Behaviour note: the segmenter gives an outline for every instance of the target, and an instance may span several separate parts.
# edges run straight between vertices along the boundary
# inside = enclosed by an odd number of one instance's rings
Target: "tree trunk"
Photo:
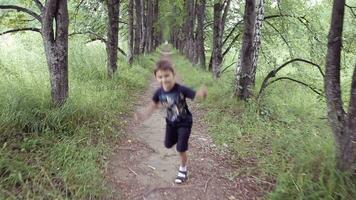
[[[142,28],[142,19],[141,12],[142,8],[141,4],[141,0],[135,0],[135,11],[136,15],[135,16],[135,35],[134,33],[135,38],[134,43],[135,41],[134,48],[134,55],[139,55],[141,51],[139,51],[143,48],[141,46]]]
[[[241,99],[246,100],[250,97],[251,93],[251,88],[253,85],[253,81],[251,75],[252,71],[253,57],[254,48],[253,50],[253,40],[256,15],[255,10],[255,0],[246,0],[244,16],[245,28],[244,30],[243,41],[240,53],[240,58],[237,65],[235,73],[235,95]]]
[[[213,77],[215,78],[219,78],[220,76],[220,71],[222,60],[222,42],[221,37],[223,36],[219,35],[223,32],[221,31],[222,25],[222,16],[221,18],[223,5],[219,2],[214,4],[214,17],[213,36],[213,42],[212,61],[212,65]]]
[[[206,0],[199,0],[199,4],[197,10],[197,38],[196,43],[197,47],[196,50],[196,57],[197,59],[196,64],[200,65],[204,70],[205,68],[205,57],[204,38],[204,30],[205,12]]]
[[[153,18],[153,26],[152,30],[153,28],[152,39],[153,47],[154,49],[158,47],[159,45],[158,37],[159,33],[157,32],[159,32],[159,28],[157,24],[158,19],[159,15],[159,0],[155,0],[154,3],[154,8],[153,6],[154,11]]]
[[[257,0],[256,3],[257,5],[256,9],[257,13],[256,17],[254,35],[254,48],[252,66],[252,71],[251,75],[253,87],[255,84],[255,80],[256,72],[258,61],[259,51],[261,44],[261,33],[262,25],[264,18],[264,0]]]
[[[185,32],[185,36],[184,41],[185,39],[184,49],[184,53],[187,58],[191,61],[193,60],[192,56],[194,48],[194,23],[195,19],[194,14],[194,0],[186,0],[185,3],[186,12],[187,12],[185,23],[185,28],[184,26]]]
[[[43,8],[41,16],[42,22],[41,30],[44,46],[46,58],[49,69],[50,76],[51,90],[52,101],[54,104],[59,106],[64,104],[68,96],[68,29],[69,21],[67,4],[67,0],[48,0]],[[52,23],[55,22],[55,25]],[[53,29],[55,26],[55,30]]]
[[[213,40],[213,49],[212,54],[211,61],[209,64],[209,69],[211,65],[211,67],[213,72],[213,77],[215,78],[219,78],[220,76],[220,72],[223,59],[222,53],[222,49],[223,45],[222,40],[224,31],[225,23],[229,8],[231,1],[232,0],[228,0],[223,3],[222,5],[221,0],[214,4],[214,19]]]
[[[134,4],[133,0],[129,0],[128,11],[128,44],[128,51],[129,49],[128,56],[128,60],[130,65],[132,64],[134,51],[133,48],[134,48],[133,43],[134,38],[133,23],[133,4]]]
[[[146,27],[147,19],[146,12],[147,4],[147,0],[142,0],[141,3],[142,7],[141,5],[141,14],[142,20],[141,18],[142,24],[142,34],[140,47],[141,45],[140,49],[141,53],[143,53],[145,52],[146,44],[147,40],[146,42],[147,31]]]
[[[146,17],[147,22],[147,26],[146,43],[146,51],[148,52],[152,52],[153,48],[152,47],[152,32],[153,28],[154,8],[154,0],[148,0],[147,5],[147,17]]]
[[[356,67],[355,67],[352,79],[351,94],[348,113],[345,113],[341,96],[340,75],[341,66],[340,65],[342,41],[343,20],[345,8],[345,0],[334,0],[332,14],[331,24],[328,39],[328,47],[326,64],[325,87],[328,111],[328,118],[332,128],[333,134],[335,139],[337,164],[338,169],[342,171],[347,171],[356,172]]]
[[[120,1],[118,0],[108,0],[108,16],[107,33],[107,37],[106,48],[108,56],[107,66],[108,70],[108,77],[111,78],[116,71],[117,69],[117,57],[118,59],[117,50],[118,44],[119,16],[119,7]]]

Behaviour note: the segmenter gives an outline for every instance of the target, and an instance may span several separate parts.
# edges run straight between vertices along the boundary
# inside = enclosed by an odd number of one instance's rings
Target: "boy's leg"
[[[166,132],[165,137],[164,144],[166,148],[170,148],[177,143],[178,137],[177,128],[172,126],[168,124],[166,124]]]
[[[186,167],[187,159],[187,152],[186,151],[184,152],[179,152],[179,154],[181,161],[181,167],[185,168]]]
[[[178,133],[177,150],[179,153],[181,164],[179,168],[177,177],[175,180],[176,183],[181,183],[187,180],[187,169],[186,167],[187,163],[187,158],[188,142],[191,130],[191,128],[181,127],[177,130]]]

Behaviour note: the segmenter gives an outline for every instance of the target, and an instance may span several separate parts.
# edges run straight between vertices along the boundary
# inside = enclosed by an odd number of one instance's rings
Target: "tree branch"
[[[309,21],[307,20],[305,16],[297,16],[285,14],[278,14],[276,15],[272,15],[264,17],[264,20],[276,18],[281,17],[285,17],[294,18],[296,19],[305,26],[308,30],[310,32],[313,34],[314,34],[314,39],[320,43],[322,42],[317,38],[316,33],[313,32],[308,25]]]
[[[234,28],[229,32],[229,33],[224,40],[222,44],[223,47],[227,41],[231,36],[240,23],[244,22],[243,21],[243,19],[239,21],[235,24]]]
[[[229,68],[235,64],[237,63],[235,62],[232,63],[226,67],[221,71],[221,74],[227,70]]]
[[[269,85],[268,80],[271,78],[275,77],[278,71],[279,71],[286,66],[291,63],[299,61],[300,62],[304,62],[314,66],[317,67],[323,78],[325,78],[325,75],[322,70],[320,66],[310,61],[303,59],[299,58],[295,58],[295,59],[290,60],[280,66],[274,70],[270,71],[263,81],[258,95],[257,99],[261,97],[263,90],[267,87],[268,83]]]
[[[26,8],[14,5],[0,5],[0,9],[2,9],[7,10],[5,9],[13,10],[17,10],[19,12],[23,12],[28,14],[34,17],[40,22],[41,22],[41,18],[40,15],[39,15],[33,11],[30,10]]]
[[[36,28],[31,28],[31,27],[29,28],[22,28],[9,30],[4,32],[0,33],[0,35],[4,35],[9,33],[13,33],[23,31],[32,31],[37,32],[41,34],[41,33],[40,29]]]
[[[287,40],[279,30],[273,25],[269,22],[267,21],[265,21],[268,25],[272,27],[280,36],[291,52],[291,48]]]
[[[88,31],[84,32],[78,32],[70,33],[69,36],[80,35],[80,34],[84,35],[86,34],[90,34],[94,36],[96,37],[87,42],[85,43],[93,42],[99,40],[104,43],[107,43],[107,40],[102,36],[101,36],[98,34],[92,31]],[[120,53],[125,56],[127,56],[126,52],[123,50],[118,46],[117,48]]]
[[[356,7],[350,6],[347,4],[344,5],[349,8],[355,18],[356,16],[356,14],[354,10],[352,9],[356,9]]]
[[[43,9],[43,4],[38,0],[33,0],[38,8],[41,10]]]
[[[235,43],[240,35],[240,34],[241,33],[237,34],[229,45],[227,49],[223,52],[222,57],[223,57],[228,53],[231,48]]]
[[[270,85],[277,81],[282,80],[288,80],[299,83],[299,84],[303,84],[302,85],[307,87],[317,94],[323,97],[325,97],[325,95],[323,95],[323,93],[314,88],[314,87],[303,82],[292,78],[286,77],[280,77],[272,81],[267,84],[266,84],[265,88],[266,88]]]

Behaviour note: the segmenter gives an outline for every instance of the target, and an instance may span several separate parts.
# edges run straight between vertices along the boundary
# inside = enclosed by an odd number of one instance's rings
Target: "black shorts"
[[[188,150],[188,142],[191,131],[191,127],[179,127],[166,124],[166,132],[165,139],[164,143],[166,148],[170,148],[176,144],[176,148],[178,152],[184,152]]]

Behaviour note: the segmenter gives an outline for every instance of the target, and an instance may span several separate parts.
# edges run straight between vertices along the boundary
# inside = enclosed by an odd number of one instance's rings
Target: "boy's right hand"
[[[208,91],[206,86],[204,86],[200,87],[200,88],[197,92],[197,96],[203,99],[205,99],[207,96]]]

